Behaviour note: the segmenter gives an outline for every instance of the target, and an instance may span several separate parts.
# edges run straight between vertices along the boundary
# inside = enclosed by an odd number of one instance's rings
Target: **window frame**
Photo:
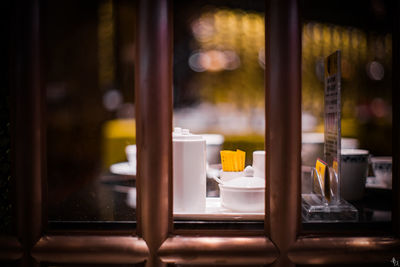
[[[13,125],[14,172],[16,191],[16,236],[0,237],[1,260],[18,260],[21,266],[38,266],[41,262],[61,263],[128,263],[137,263],[145,261],[147,266],[163,266],[169,263],[184,264],[272,264],[276,266],[292,266],[299,264],[381,263],[394,257],[400,257],[400,170],[400,140],[395,136],[400,136],[400,110],[396,103],[400,103],[400,80],[397,75],[393,81],[393,189],[392,234],[388,236],[343,236],[337,233],[318,235],[301,235],[300,153],[301,145],[301,20],[299,8],[300,0],[266,0],[266,68],[265,72],[266,110],[266,205],[264,231],[254,235],[237,231],[221,232],[188,230],[183,234],[174,232],[172,210],[172,33],[172,0],[140,0],[138,12],[135,81],[137,128],[138,168],[137,182],[138,190],[137,229],[131,232],[93,231],[87,230],[76,233],[60,230],[56,233],[48,232],[47,225],[45,138],[45,105],[41,53],[40,0],[18,1],[15,6],[15,44],[11,78],[13,90],[14,109],[12,119]],[[395,18],[393,35],[393,72],[399,71],[399,18]],[[396,3],[398,12],[400,4]]]

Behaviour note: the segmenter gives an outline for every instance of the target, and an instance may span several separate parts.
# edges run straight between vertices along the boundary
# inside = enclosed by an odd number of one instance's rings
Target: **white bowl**
[[[242,177],[245,175],[243,171],[237,172],[233,172],[221,171],[220,173],[220,177],[223,182],[225,183],[232,180],[237,178]]]
[[[260,178],[256,177],[239,177],[224,183],[225,184],[219,184],[221,196],[221,205],[226,208],[234,211],[245,212],[263,212],[265,208],[265,179]]]

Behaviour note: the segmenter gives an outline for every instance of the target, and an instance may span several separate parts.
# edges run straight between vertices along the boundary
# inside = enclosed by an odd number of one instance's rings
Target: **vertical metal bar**
[[[280,256],[273,266],[293,266],[287,255],[289,248],[295,241],[299,228],[300,220],[300,168],[301,160],[300,156],[301,134],[301,30],[298,5],[298,0],[271,0],[267,2],[266,23],[266,70],[265,74],[266,80],[266,167],[268,198],[266,202],[266,231],[280,250]]]
[[[398,238],[400,235],[400,110],[399,106],[400,100],[400,79],[399,75],[393,75],[392,88],[392,98],[393,116],[392,127],[393,135],[392,133],[393,155],[393,162],[392,189],[393,202],[392,213],[392,221],[393,229]],[[393,50],[392,48],[393,54],[393,63],[392,73],[395,74],[399,73],[400,67],[400,42],[399,38],[400,24],[400,20],[399,16],[395,15],[393,19],[394,26],[393,29],[393,44],[392,42]],[[399,14],[400,10],[400,3],[394,0],[395,10],[394,14]]]
[[[21,266],[34,266],[37,264],[30,255],[30,250],[39,239],[42,233],[44,220],[43,219],[42,179],[44,168],[44,142],[43,97],[41,76],[40,43],[40,11],[39,0],[32,1],[19,1],[16,5],[16,36],[15,81],[14,85],[15,93],[15,120],[14,133],[15,139],[13,140],[15,151],[15,171],[17,203],[17,234],[22,243],[23,249],[23,257],[21,261]]]
[[[138,163],[139,216],[138,221],[141,233],[149,248],[150,256],[147,266],[158,266],[163,265],[157,255],[157,251],[169,233],[169,228],[172,215],[171,210],[169,186],[171,182],[172,172],[172,144],[171,140],[172,126],[172,29],[170,13],[171,9],[167,0],[139,0],[137,28],[136,73],[136,109],[137,131]]]

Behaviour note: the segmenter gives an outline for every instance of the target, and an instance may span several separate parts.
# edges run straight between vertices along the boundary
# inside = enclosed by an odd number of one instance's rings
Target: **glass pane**
[[[66,1],[44,1],[43,23],[46,98],[47,134],[47,164],[49,216],[49,221],[134,221],[136,202],[135,175],[136,171],[136,153],[133,146],[131,162],[127,161],[126,146],[135,144],[134,93],[134,37],[135,3],[131,1],[96,0],[92,1]]]
[[[174,4],[174,127],[179,127],[173,133],[174,205],[175,228],[184,227],[186,221],[205,220],[210,223],[203,227],[221,228],[240,227],[241,223],[246,222],[244,228],[250,226],[249,221],[261,221],[253,227],[263,227],[265,186],[264,151],[265,118],[264,111],[264,49],[265,41],[264,10],[264,1],[196,1],[186,2],[177,0]],[[219,185],[213,177],[220,178],[225,185]],[[252,188],[247,191],[243,190],[244,184],[239,183],[246,183]],[[230,224],[220,220],[234,220],[235,224]],[[228,189],[230,183],[236,189]],[[224,160],[221,165],[221,150]]]
[[[11,191],[12,193],[11,160],[11,150],[10,119],[11,115],[10,110],[10,88],[3,85],[0,100],[0,152],[1,150],[0,159],[0,230],[0,234],[12,234],[12,224],[13,208]],[[4,60],[3,66],[5,70],[4,77],[11,77],[8,66],[8,61]],[[5,84],[11,84],[10,82]]]
[[[320,187],[313,178],[311,172],[318,158],[325,162],[324,147],[324,126],[328,121],[324,114],[324,87],[327,71],[324,65],[324,59],[337,50],[341,50],[341,140],[340,203],[348,203],[353,209],[347,211],[358,215],[348,217],[345,211],[339,211],[337,217],[331,216],[335,208],[329,204],[331,215],[323,212],[312,219],[303,217],[303,227],[310,230],[334,228],[359,230],[372,229],[389,230],[391,218],[391,182],[392,130],[392,39],[393,2],[388,1],[331,1],[327,4],[312,0],[303,0],[302,61],[302,176],[303,212],[305,211],[305,195],[315,197],[312,193],[320,192]],[[331,190],[335,189],[335,181],[332,174],[328,176]],[[328,223],[320,226],[313,225],[318,221]],[[336,222],[340,224],[329,225]],[[334,195],[333,191],[328,195]]]

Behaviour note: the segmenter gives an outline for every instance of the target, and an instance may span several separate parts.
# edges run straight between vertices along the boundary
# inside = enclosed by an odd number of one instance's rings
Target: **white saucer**
[[[120,163],[112,164],[110,167],[110,171],[111,173],[121,175],[136,176],[136,169],[131,168],[129,164],[129,162],[122,162]]]
[[[221,206],[221,199],[218,197],[206,197],[206,208],[204,212],[174,212],[173,216],[177,219],[190,219],[194,220],[198,219],[211,220],[225,220],[229,219],[242,220],[264,220],[264,212],[238,212],[232,211]]]
[[[375,177],[367,177],[366,182],[366,183],[365,187],[371,189],[382,189],[391,190],[392,188],[391,186],[387,186],[389,185],[377,181]]]

